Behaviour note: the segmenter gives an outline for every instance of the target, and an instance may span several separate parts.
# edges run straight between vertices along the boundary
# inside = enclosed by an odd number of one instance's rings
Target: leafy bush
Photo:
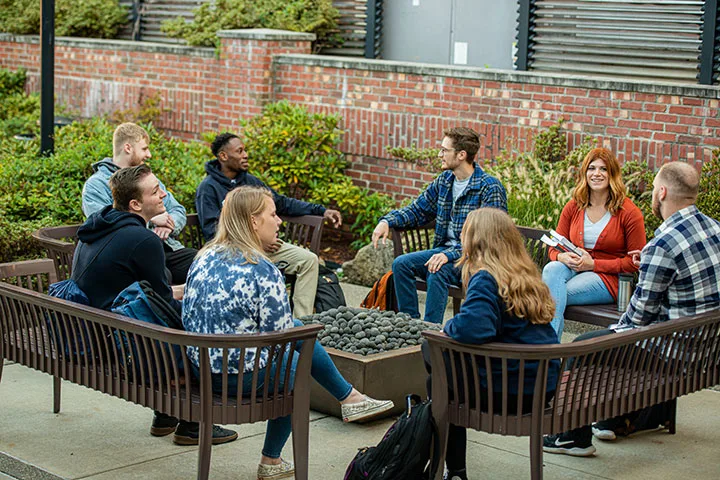
[[[565,159],[567,152],[567,140],[566,136],[562,131],[562,125],[564,121],[561,117],[557,123],[549,127],[548,129],[537,134],[534,139],[534,146],[533,157],[539,161],[553,163]]]
[[[386,151],[392,156],[409,162],[413,162],[423,167],[428,171],[433,173],[437,173],[441,172],[441,160],[438,155],[439,153],[439,148],[434,148],[420,149],[413,145],[409,147],[394,147],[386,146]]]
[[[699,190],[700,190],[697,205],[700,210],[707,215],[719,221],[720,221],[720,149],[713,150],[713,158],[703,164]]]
[[[336,43],[334,36],[339,14],[332,4],[332,0],[213,0],[202,5],[194,11],[194,21],[188,22],[181,17],[162,23],[162,31],[171,37],[184,39],[191,46],[219,46],[219,40],[216,34],[218,30],[248,28],[267,28],[315,33],[317,37],[316,46]]]
[[[336,206],[343,214],[355,217],[350,230],[360,238],[352,245],[357,248],[369,242],[372,231],[379,217],[395,205],[388,195],[370,192],[353,184],[350,178],[343,173],[347,165],[343,154],[338,148],[342,132],[339,128],[339,117],[335,115],[311,114],[305,108],[283,102],[267,105],[261,115],[242,123],[246,146],[252,158],[253,172],[273,188],[283,194],[317,203]]]
[[[128,22],[128,14],[126,9],[119,4],[118,0],[84,0],[80,2],[72,0],[55,0],[55,35],[60,36],[91,37],[98,38],[114,38],[122,26]],[[38,34],[40,30],[40,2],[36,0],[0,0],[0,31],[8,33],[21,34]]]
[[[7,219],[0,213],[0,243],[0,263],[45,257],[46,255],[45,251],[39,247],[30,235],[37,229],[53,225],[52,219],[46,218],[38,220],[26,221],[12,221]]]

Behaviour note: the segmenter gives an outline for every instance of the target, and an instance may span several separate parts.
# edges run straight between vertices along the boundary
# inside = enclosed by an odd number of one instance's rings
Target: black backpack
[[[344,480],[418,480],[424,478],[433,478],[438,469],[439,446],[437,440],[437,428],[432,416],[430,400],[423,402],[418,395],[407,395],[407,410],[389,429],[377,447],[369,447],[360,450],[346,470]],[[433,461],[430,465],[431,449]]]
[[[346,305],[346,301],[337,276],[334,271],[320,264],[319,268],[318,285],[314,305],[316,313],[320,313],[331,309]]]

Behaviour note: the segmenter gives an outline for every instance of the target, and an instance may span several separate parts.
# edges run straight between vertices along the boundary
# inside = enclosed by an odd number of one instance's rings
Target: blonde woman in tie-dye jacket
[[[183,301],[183,322],[186,330],[201,333],[248,334],[282,330],[303,324],[293,319],[282,274],[265,256],[264,251],[275,244],[280,223],[270,191],[259,187],[239,187],[228,194],[223,205],[216,235],[199,253],[190,269]],[[393,402],[374,400],[358,392],[343,378],[322,346],[316,342],[312,359],[311,375],[341,403],[343,416],[346,422],[367,419],[393,408]],[[228,372],[238,374],[227,376],[231,395],[240,387],[245,395],[250,395],[255,356],[259,354],[261,368],[256,391],[262,391],[266,368],[270,368],[270,382],[274,382],[275,375],[280,375],[280,387],[285,389],[285,366],[290,365],[290,387],[293,383],[298,352],[288,352],[292,359],[268,359],[268,351],[263,349],[259,352],[249,349],[241,359],[239,350],[228,351]],[[258,480],[293,477],[294,468],[292,464],[281,459],[280,455],[291,431],[290,416],[269,421],[260,463],[258,467]],[[210,359],[214,389],[221,390],[222,354],[221,349],[210,349]],[[195,366],[199,366],[199,351],[191,346],[187,352]]]

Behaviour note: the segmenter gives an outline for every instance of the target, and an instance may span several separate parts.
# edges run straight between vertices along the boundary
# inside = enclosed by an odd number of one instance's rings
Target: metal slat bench
[[[62,379],[184,420],[200,422],[199,453],[197,479],[205,479],[209,476],[213,423],[234,424],[253,423],[292,414],[293,448],[297,479],[308,480],[310,367],[314,341],[321,326],[311,325],[278,332],[254,335],[212,335],[191,333],[157,326],[94,308],[69,302],[0,281],[0,381],[4,359],[53,375],[58,383]],[[266,370],[262,392],[256,392],[260,355],[256,356],[251,396],[233,395],[228,394],[228,349],[239,349],[241,359],[248,349],[267,347],[271,357],[294,347],[302,341],[293,390],[283,392],[279,390],[280,376],[269,383],[270,368]],[[210,372],[209,349],[223,349],[222,392],[213,392]],[[199,348],[199,379],[194,379],[186,350],[189,345]],[[47,275],[55,274],[49,259],[44,264]],[[59,387],[56,391],[55,412],[60,411]]]
[[[434,416],[438,426],[442,462],[445,456],[449,423],[494,434],[530,437],[530,470],[532,480],[541,480],[543,475],[542,436],[548,434],[556,434],[665,402],[671,402],[670,433],[675,433],[675,401],[678,397],[720,384],[720,310],[710,313],[669,321],[630,331],[562,345],[519,345],[503,343],[490,343],[476,346],[457,343],[441,333],[425,331],[423,335],[428,341],[433,369],[432,392]],[[509,409],[507,393],[510,389],[507,364],[511,359],[519,362],[517,391],[522,391],[528,362],[538,362],[531,412],[523,413],[520,407]],[[488,388],[488,400],[481,404],[479,366],[483,366],[487,373],[487,385],[492,386],[494,380],[501,384],[502,399],[499,405],[493,405],[493,388]],[[551,400],[546,393],[548,366],[553,359],[562,359],[559,377],[554,387],[556,393]],[[502,367],[501,379],[494,379],[490,368],[491,362],[499,362]],[[450,398],[449,387],[456,393],[460,384],[472,385],[464,389],[464,395]],[[445,358],[460,358],[450,363],[449,374],[442,366]]]

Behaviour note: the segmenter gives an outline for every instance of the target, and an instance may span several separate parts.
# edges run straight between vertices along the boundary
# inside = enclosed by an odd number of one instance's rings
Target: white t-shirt
[[[586,211],[584,215],[584,249],[589,250],[594,248],[599,237],[602,232],[611,219],[611,215],[608,210],[603,217],[595,223],[592,223],[589,219]]]

